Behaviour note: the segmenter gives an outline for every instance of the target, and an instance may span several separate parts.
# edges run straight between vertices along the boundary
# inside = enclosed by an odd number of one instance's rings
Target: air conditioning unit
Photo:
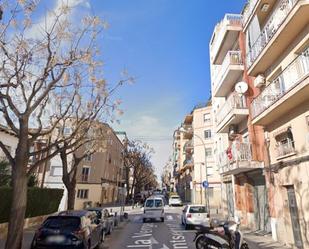
[[[255,78],[254,82],[254,86],[258,88],[260,88],[264,86],[265,86],[265,77],[263,75],[259,75]]]

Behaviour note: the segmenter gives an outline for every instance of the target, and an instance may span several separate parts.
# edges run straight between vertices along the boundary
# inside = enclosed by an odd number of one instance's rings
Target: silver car
[[[185,227],[185,229],[188,229],[190,226],[199,225],[209,226],[209,214],[207,211],[206,207],[203,205],[187,205],[184,209],[182,213],[181,219],[182,223]]]

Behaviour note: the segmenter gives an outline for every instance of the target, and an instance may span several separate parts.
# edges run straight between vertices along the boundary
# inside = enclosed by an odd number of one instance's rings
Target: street
[[[170,249],[179,248],[183,249],[190,248],[194,249],[195,247],[193,240],[195,234],[195,230],[185,230],[181,223],[180,217],[183,207],[173,207],[165,206],[165,219],[164,223],[157,221],[149,221],[143,224],[142,217],[142,209],[138,208],[128,211],[129,215],[129,219],[127,221],[123,222],[115,229],[111,235],[106,236],[105,242],[101,245],[100,249],[139,249]],[[251,234],[246,234],[245,238],[248,243],[250,249],[262,249],[287,248],[282,245],[272,242],[268,239],[261,237],[260,238]],[[28,229],[24,231],[23,249],[29,249],[34,233],[35,229]],[[4,240],[0,240],[0,249],[4,249]]]

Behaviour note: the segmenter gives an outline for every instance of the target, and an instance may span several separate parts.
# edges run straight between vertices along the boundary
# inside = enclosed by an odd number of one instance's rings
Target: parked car
[[[169,202],[169,206],[183,206],[182,200],[181,200],[180,196],[176,195],[172,195],[171,197],[170,195]]]
[[[159,197],[154,197],[156,196],[148,198],[145,202],[144,207],[143,222],[146,222],[148,218],[149,219],[160,219],[162,223],[163,221],[164,223],[164,201]]]
[[[102,224],[98,220],[94,212],[84,210],[79,211],[67,211],[61,212],[57,215],[48,217],[38,229],[35,234],[31,245],[31,249],[42,249],[61,248],[84,249],[92,249],[98,246],[102,243]]]
[[[105,220],[103,213],[104,213],[104,209],[101,207],[94,207],[86,209],[89,211],[95,212],[98,220],[102,225],[102,240],[104,243],[105,237],[105,236],[108,232],[110,228],[110,224],[106,218]]]
[[[200,225],[209,226],[209,214],[207,211],[206,207],[203,205],[187,205],[184,209],[182,213],[181,219],[182,223],[185,227],[185,229],[187,229],[191,226],[196,225]]]

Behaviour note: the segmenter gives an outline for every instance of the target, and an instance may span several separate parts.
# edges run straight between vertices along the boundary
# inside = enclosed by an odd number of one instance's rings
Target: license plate
[[[47,242],[56,243],[61,243],[65,241],[65,237],[61,235],[53,235],[55,236],[50,236],[47,238]]]

